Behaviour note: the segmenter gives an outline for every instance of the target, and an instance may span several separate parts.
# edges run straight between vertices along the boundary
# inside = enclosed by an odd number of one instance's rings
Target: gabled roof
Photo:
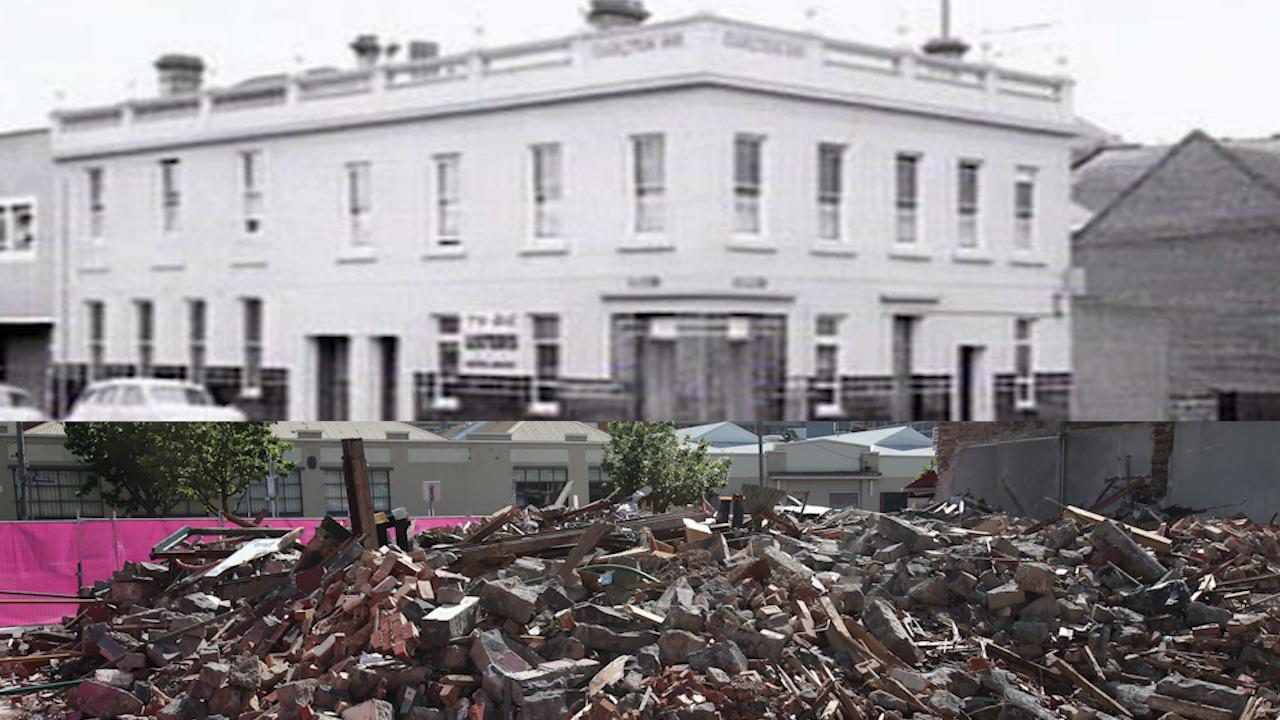
[[[372,422],[322,421],[310,422],[300,422],[281,421],[272,423],[272,431],[276,436],[290,441],[303,440],[326,440],[359,439],[368,441],[407,440],[423,442],[442,442],[445,438],[403,422],[384,421]]]
[[[444,436],[449,440],[462,441],[556,442],[568,442],[607,443],[611,439],[608,434],[586,423],[575,421],[475,421],[445,431]]]
[[[789,447],[827,443],[835,443],[859,446],[885,457],[928,457],[934,454],[933,440],[910,427],[901,426],[811,438],[790,443],[764,443],[764,451],[784,450]],[[710,452],[718,454],[753,454],[758,452],[757,444],[752,443],[730,447],[712,448]]]
[[[695,442],[705,439],[711,444],[723,446],[728,445],[753,444],[757,443],[757,437],[754,433],[728,421],[719,422],[678,429],[674,432],[678,438]]]
[[[1073,201],[1093,212],[1091,218],[1077,230],[1081,234],[1097,224],[1191,145],[1203,143],[1217,151],[1217,155],[1236,167],[1276,198],[1277,211],[1280,212],[1280,139],[1272,138],[1247,140],[1218,140],[1199,130],[1194,130],[1176,145],[1150,146],[1125,145],[1102,150],[1076,168],[1073,180]]]

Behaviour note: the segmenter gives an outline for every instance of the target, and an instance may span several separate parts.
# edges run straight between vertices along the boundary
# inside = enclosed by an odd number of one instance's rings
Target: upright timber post
[[[376,547],[377,543],[376,521],[374,517],[373,500],[370,486],[362,439],[344,439],[342,443],[343,451],[343,468],[352,532],[366,548]]]

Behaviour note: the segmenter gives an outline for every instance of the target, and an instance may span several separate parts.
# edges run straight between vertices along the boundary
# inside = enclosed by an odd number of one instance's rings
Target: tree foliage
[[[601,468],[611,479],[617,491],[629,495],[647,486],[653,490],[648,499],[655,511],[662,512],[671,506],[700,502],[710,494],[719,490],[727,483],[730,467],[728,459],[711,459],[705,439],[697,444],[683,441],[675,435],[675,426],[668,422],[610,422],[608,428],[611,437]]]
[[[250,482],[267,476],[273,465],[277,477],[292,471],[292,463],[284,457],[290,445],[273,435],[268,423],[68,423],[66,448],[82,460],[93,472],[82,488],[82,493],[100,486],[105,502],[135,517],[167,515],[181,500],[195,500],[213,514],[233,510],[232,501],[242,495]]]

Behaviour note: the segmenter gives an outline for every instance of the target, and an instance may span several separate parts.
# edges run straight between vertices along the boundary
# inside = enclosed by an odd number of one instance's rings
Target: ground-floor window
[[[828,506],[835,509],[850,508],[856,508],[860,507],[860,497],[858,492],[830,492],[828,498]]]
[[[325,487],[326,513],[343,518],[349,514],[345,478],[341,469],[326,469],[325,474]],[[387,512],[391,511],[390,470],[368,469],[368,475],[373,501],[374,512]]]
[[[303,515],[301,471],[296,470],[289,474],[275,479],[276,499],[276,517],[299,517]],[[245,496],[237,505],[237,513],[247,516],[255,516],[260,512],[270,514],[270,505],[268,493],[268,484],[265,477],[251,482],[247,488]]]
[[[29,519],[68,519],[80,517],[105,517],[105,508],[98,486],[80,495],[80,491],[86,481],[93,475],[86,470],[28,468],[28,481],[23,489],[25,502],[24,515]],[[17,472],[15,468],[13,474],[16,481]]]
[[[588,471],[589,501],[592,502],[608,497],[614,490],[614,485],[610,476],[604,472],[600,466],[589,466]]]
[[[568,467],[514,467],[513,472],[513,482],[514,504],[518,507],[532,506],[537,507],[546,507],[555,502],[568,480]]]

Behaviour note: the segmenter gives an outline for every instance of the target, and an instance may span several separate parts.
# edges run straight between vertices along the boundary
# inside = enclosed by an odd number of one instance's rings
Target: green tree
[[[172,473],[167,458],[173,454],[175,437],[160,423],[68,423],[65,428],[67,449],[81,459],[92,473],[81,487],[81,494],[100,486],[103,499],[113,507],[134,516],[161,516],[166,514],[184,497],[178,476]]]
[[[610,422],[607,429],[611,436],[601,468],[611,479],[617,491],[629,495],[646,486],[653,490],[648,498],[656,512],[666,511],[670,506],[701,502],[706,497],[722,488],[727,481],[730,467],[728,459],[711,459],[705,439],[696,445],[676,437],[674,424],[667,422]]]
[[[100,486],[106,502],[132,515],[157,516],[168,514],[181,499],[195,500],[213,514],[232,510],[232,500],[242,495],[251,481],[266,477],[273,464],[277,477],[291,473],[292,463],[284,457],[290,444],[274,436],[268,423],[71,423],[67,425],[67,447],[94,471],[81,492]]]

